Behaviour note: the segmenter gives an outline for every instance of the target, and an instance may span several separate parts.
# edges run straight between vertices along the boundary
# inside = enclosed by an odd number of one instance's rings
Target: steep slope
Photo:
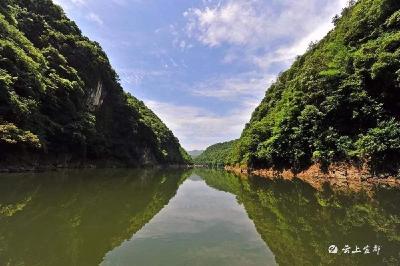
[[[51,0],[1,0],[0,5],[0,151],[0,165],[19,164],[77,164],[104,161],[131,165],[185,163],[190,159],[173,134],[154,113],[145,106],[143,102],[124,92],[118,81],[118,76],[112,68],[106,55],[98,44],[83,36],[76,24],[68,19],[60,7],[53,4]]]
[[[254,112],[230,158],[229,163],[256,168],[291,169],[297,171],[304,169],[313,164],[327,165],[338,162],[369,165],[372,172],[381,171],[396,173],[399,168],[400,146],[400,0],[361,0],[350,2],[350,6],[344,9],[341,16],[334,18],[335,28],[319,43],[311,45],[307,52],[296,60],[290,69],[280,75],[276,82],[269,88],[264,99]]]
[[[237,141],[238,140],[234,140],[232,141],[220,143],[215,144],[209,147],[202,153],[198,156],[194,158],[195,165],[196,164],[214,166],[224,166],[227,162],[227,160],[231,152],[232,148],[232,147]]]

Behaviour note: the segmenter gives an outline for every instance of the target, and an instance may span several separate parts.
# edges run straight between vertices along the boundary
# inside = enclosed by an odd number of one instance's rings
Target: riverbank
[[[16,173],[33,172],[37,172],[56,171],[66,169],[106,169],[129,168],[156,168],[160,169],[165,168],[177,168],[175,169],[184,168],[192,168],[192,165],[166,164],[160,164],[136,165],[131,165],[113,161],[103,161],[99,162],[84,163],[80,162],[63,164],[46,163],[38,164],[18,164],[4,165],[0,165],[0,173]]]
[[[365,168],[343,163],[337,163],[330,166],[324,172],[319,164],[315,164],[307,169],[298,173],[288,170],[279,171],[274,169],[254,169],[236,166],[225,166],[225,170],[241,175],[251,175],[258,176],[270,179],[283,179],[288,180],[299,179],[308,183],[316,189],[321,189],[325,183],[337,187],[346,187],[354,190],[358,190],[364,187],[370,187],[376,185],[381,185],[400,188],[400,179],[393,176],[386,175],[374,176]]]

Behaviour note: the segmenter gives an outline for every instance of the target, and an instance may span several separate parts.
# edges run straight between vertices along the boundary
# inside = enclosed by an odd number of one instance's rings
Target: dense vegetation
[[[61,164],[76,162],[106,161],[134,165],[165,163],[186,163],[190,158],[170,131],[157,116],[140,101],[123,91],[118,81],[118,77],[112,68],[106,55],[98,44],[83,36],[76,24],[68,19],[60,7],[53,4],[51,0],[1,0],[0,5],[0,151],[0,163],[7,164],[14,162],[23,163],[33,163],[37,161]]]
[[[212,166],[213,167],[224,166],[228,162],[227,160],[231,152],[232,148],[232,146],[238,141],[234,140],[232,141],[220,143],[215,144],[209,147],[203,152],[198,156],[194,158],[194,160],[195,164]]]
[[[242,204],[257,230],[274,255],[278,265],[394,265],[399,265],[400,259],[398,252],[400,244],[400,238],[398,232],[400,220],[398,201],[400,197],[399,191],[395,189],[374,189],[369,196],[366,192],[335,191],[328,185],[322,191],[316,190],[306,183],[299,180],[294,181],[274,180],[273,181],[251,177],[242,179],[230,173],[214,170],[197,169],[196,173],[204,179],[208,185],[220,190],[234,194],[238,202]],[[327,250],[330,244],[334,244],[341,248],[348,244],[353,247],[369,245],[372,252],[372,246],[376,244],[382,246],[382,251],[379,256],[375,254],[359,255],[361,254],[337,255],[329,254]]]
[[[233,150],[228,163],[245,165],[256,168],[269,168],[301,170],[314,163],[328,165],[333,162],[367,163],[375,172],[381,165],[392,172],[399,170],[400,145],[400,0],[360,0],[351,2],[341,15],[334,18],[335,28],[319,43],[310,45],[308,51],[296,60],[290,69],[281,74],[277,80],[267,91],[265,97],[254,112],[250,121],[246,126],[238,143]]]

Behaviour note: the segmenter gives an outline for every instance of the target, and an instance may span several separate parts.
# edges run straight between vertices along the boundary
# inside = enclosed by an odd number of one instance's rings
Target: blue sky
[[[295,57],[305,52],[310,42],[319,40],[333,27],[331,23],[333,15],[340,13],[348,0],[171,0],[53,0],[62,6],[69,17],[77,23],[84,35],[100,43],[108,55],[113,66],[119,75],[124,89],[143,101],[161,118],[180,140],[186,150],[203,149],[212,144],[238,138],[252,112],[264,96],[265,92],[278,73],[288,68]]]

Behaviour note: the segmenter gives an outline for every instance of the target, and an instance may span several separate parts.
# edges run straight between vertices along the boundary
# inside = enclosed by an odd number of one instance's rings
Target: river
[[[327,186],[319,190],[301,181],[268,180],[256,177],[240,177],[222,170],[199,169],[189,170],[172,170],[93,169],[89,170],[70,170],[42,173],[0,174],[0,265],[60,266],[127,265],[282,265],[400,265],[400,190],[381,187],[358,191],[339,189]]]

